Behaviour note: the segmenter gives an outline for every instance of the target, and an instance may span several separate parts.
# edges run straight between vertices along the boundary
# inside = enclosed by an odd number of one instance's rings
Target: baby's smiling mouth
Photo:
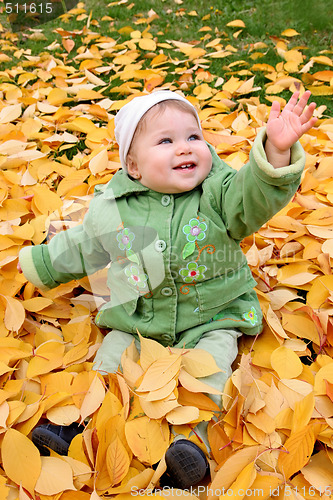
[[[194,169],[197,166],[193,163],[189,162],[190,163],[185,163],[178,166],[174,167],[174,170],[182,170],[186,171]]]

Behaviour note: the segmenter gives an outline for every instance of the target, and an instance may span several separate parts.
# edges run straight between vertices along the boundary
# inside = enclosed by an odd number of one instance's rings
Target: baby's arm
[[[318,119],[312,117],[316,104],[312,102],[305,110],[311,91],[306,91],[298,101],[299,92],[294,93],[280,114],[280,104],[276,101],[273,102],[266,130],[267,132],[267,139],[265,145],[265,150],[268,162],[275,168],[285,167],[290,164],[290,147],[299,140],[302,135],[312,128]]]
[[[24,247],[19,254],[18,272],[23,272],[28,280],[40,288],[45,289],[54,288],[60,284],[92,274],[99,269],[106,266],[110,261],[110,256],[101,243],[101,235],[96,234],[94,221],[96,216],[94,213],[95,199],[93,199],[82,224],[78,226],[60,232],[53,237],[48,244]]]

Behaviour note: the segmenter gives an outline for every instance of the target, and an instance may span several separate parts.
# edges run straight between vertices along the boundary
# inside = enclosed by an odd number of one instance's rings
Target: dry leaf
[[[9,429],[4,436],[2,444],[2,460],[4,469],[6,474],[12,481],[18,485],[22,484],[23,487],[32,494],[35,489],[36,483],[40,475],[42,466],[41,459],[39,452],[35,446],[26,436],[14,429]]]
[[[35,488],[36,492],[43,495],[53,495],[68,490],[76,490],[73,483],[73,478],[71,466],[59,457],[41,457],[42,466],[41,473],[37,481]]]

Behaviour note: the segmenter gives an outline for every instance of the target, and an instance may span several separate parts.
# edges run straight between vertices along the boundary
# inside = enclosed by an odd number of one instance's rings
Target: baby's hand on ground
[[[299,92],[294,93],[280,114],[280,103],[275,100],[272,104],[270,115],[267,124],[267,139],[276,150],[281,152],[285,152],[290,149],[293,144],[305,133],[313,127],[317,120],[313,115],[316,105],[315,103],[312,103],[306,108],[311,92],[307,91],[299,98]]]

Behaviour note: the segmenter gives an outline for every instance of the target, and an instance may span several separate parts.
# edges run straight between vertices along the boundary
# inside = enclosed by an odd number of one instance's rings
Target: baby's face
[[[127,159],[128,174],[137,179],[145,186],[157,192],[170,194],[190,191],[200,184],[208,175],[212,166],[212,157],[195,117],[189,112],[171,106],[160,112],[152,109],[146,114],[144,129],[136,135]]]

